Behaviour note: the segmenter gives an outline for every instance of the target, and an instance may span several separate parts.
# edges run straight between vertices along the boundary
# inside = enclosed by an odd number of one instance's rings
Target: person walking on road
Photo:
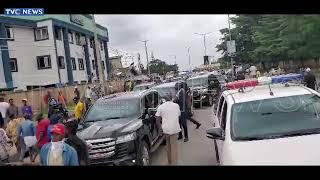
[[[79,91],[77,86],[75,86],[74,91],[74,97],[76,97],[80,98],[80,91]]]
[[[62,105],[63,109],[64,108],[68,107],[66,105],[66,98],[65,97],[62,93],[62,91],[59,91],[58,99],[58,103]]]
[[[181,112],[180,121],[180,125],[183,129],[184,135],[184,142],[187,142],[188,140],[188,131],[187,124],[188,112],[186,106],[187,108],[187,101],[186,103],[187,98],[185,88],[184,89],[185,83],[178,83],[175,87],[178,92],[176,96],[176,100],[175,101],[179,106]],[[182,139],[182,130],[179,134],[178,140]]]
[[[65,142],[76,150],[78,157],[79,165],[84,166],[89,165],[89,155],[87,145],[83,140],[79,138],[76,134],[78,128],[78,124],[76,120],[69,120],[71,121],[67,121],[65,127],[66,134],[66,138]]]
[[[196,125],[196,129],[200,129],[199,128],[201,125],[201,123],[200,123],[194,119],[193,120],[192,107],[191,109],[192,105],[192,97],[190,88],[188,88],[187,95],[187,117],[190,121]]]
[[[10,105],[6,102],[5,103],[4,98],[0,97],[0,112],[2,117],[2,121],[0,118],[0,124],[1,124],[5,125],[6,119],[7,111]]]
[[[20,154],[21,150],[20,145],[20,141],[18,133],[18,128],[25,119],[24,118],[20,116],[16,118],[15,119],[14,115],[11,115],[11,117],[8,117],[11,119],[7,125],[6,130],[7,135],[15,145],[17,149],[17,153]],[[18,161],[18,156],[17,159]]]
[[[50,120],[48,118],[44,118],[42,113],[40,113],[36,118],[38,124],[36,128],[36,133],[37,143],[36,145],[37,151],[34,157],[34,161],[40,151],[43,145],[44,145],[49,142],[48,133],[48,128],[50,124]]]
[[[74,112],[75,118],[76,118],[79,123],[80,121],[83,116],[85,112],[85,103],[84,105],[83,100],[80,100],[80,99],[76,97],[73,99],[76,106],[75,105]]]
[[[316,79],[314,74],[312,73],[310,68],[307,68],[306,71],[306,73],[304,77],[304,82],[307,87],[314,90],[316,89]]]
[[[178,133],[182,131],[181,130],[179,123],[179,117],[181,114],[181,112],[178,104],[177,104],[172,101],[174,99],[169,95],[165,97],[166,101],[158,107],[156,114],[155,113],[158,124],[160,124],[160,121],[162,121],[162,130],[166,138],[167,153],[168,163],[171,165],[177,165],[178,150],[177,149],[177,139]]]
[[[32,107],[31,106],[27,104],[27,100],[25,97],[23,100],[22,98],[22,103],[21,112],[22,116],[28,116],[29,119],[32,119],[33,115]]]
[[[77,166],[79,165],[78,156],[76,150],[72,147],[64,142],[65,132],[65,128],[63,124],[59,123],[55,125],[54,125],[52,129],[51,130],[52,136],[52,140],[51,142],[46,144],[41,148],[40,155],[40,165],[45,166]]]
[[[257,70],[256,66],[252,65],[251,65],[249,69],[250,77],[251,78],[256,78],[256,74],[257,76],[256,72]]]
[[[0,162],[3,163],[9,163],[9,151],[12,146],[13,145],[9,145],[12,144],[12,140],[11,142],[10,140],[6,134],[6,130],[5,132],[3,125],[0,125]]]
[[[34,149],[33,145],[28,145],[31,144],[27,142],[29,138],[34,137],[35,137],[35,128],[32,120],[27,115],[23,118],[25,118],[25,121],[22,122],[18,128],[17,133],[19,137],[20,141],[19,142],[21,150],[19,159],[22,163],[24,159],[26,153],[29,152],[30,160],[32,162],[34,162],[34,158],[33,157],[34,153]]]
[[[15,118],[17,117],[19,113],[19,109],[18,108],[14,103],[13,99],[9,99],[9,105],[10,105],[8,109],[7,110],[7,117],[11,117],[9,116],[14,115],[14,119]],[[11,119],[7,118],[8,120],[7,122]]]

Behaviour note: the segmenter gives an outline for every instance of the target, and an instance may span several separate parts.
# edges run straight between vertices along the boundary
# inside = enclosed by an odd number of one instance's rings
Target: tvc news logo
[[[44,14],[44,9],[42,8],[5,8],[4,11],[4,15],[13,16],[43,16]]]

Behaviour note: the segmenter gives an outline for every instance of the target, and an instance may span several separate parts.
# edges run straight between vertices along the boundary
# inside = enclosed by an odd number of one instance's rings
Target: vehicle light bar
[[[258,80],[256,79],[248,79],[246,80],[241,80],[228,83],[227,83],[226,87],[231,90],[232,89],[236,89],[248,87],[253,87],[258,85]]]
[[[287,75],[283,75],[268,77],[260,77],[256,79],[250,79],[242,80],[231,82],[226,84],[227,89],[232,90],[232,89],[236,89],[248,87],[253,87],[259,85],[277,84],[282,83],[286,83],[290,81],[297,82],[299,82],[303,80],[303,75],[301,74],[285,74]]]
[[[283,75],[275,76],[271,77],[272,81],[271,83],[273,84],[278,83],[286,83],[290,81],[299,81],[303,80],[303,75],[301,74],[285,74],[287,75]]]

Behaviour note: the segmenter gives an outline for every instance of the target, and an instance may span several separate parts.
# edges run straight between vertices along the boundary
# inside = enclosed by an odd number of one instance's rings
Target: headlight
[[[118,137],[116,141],[116,144],[118,144],[131,141],[135,139],[136,137],[136,133],[135,132],[133,133]]]

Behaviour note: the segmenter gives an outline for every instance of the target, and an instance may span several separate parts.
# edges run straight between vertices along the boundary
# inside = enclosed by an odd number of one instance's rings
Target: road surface
[[[213,140],[206,137],[206,130],[213,127],[213,111],[212,107],[207,107],[205,106],[201,109],[194,109],[194,119],[198,120],[202,124],[199,129],[195,129],[196,126],[188,120],[189,141],[184,143],[183,139],[178,141],[178,165],[217,165],[216,161]],[[167,161],[166,150],[165,146],[160,146],[157,151],[154,152],[151,156],[151,161],[152,165],[168,165]]]

